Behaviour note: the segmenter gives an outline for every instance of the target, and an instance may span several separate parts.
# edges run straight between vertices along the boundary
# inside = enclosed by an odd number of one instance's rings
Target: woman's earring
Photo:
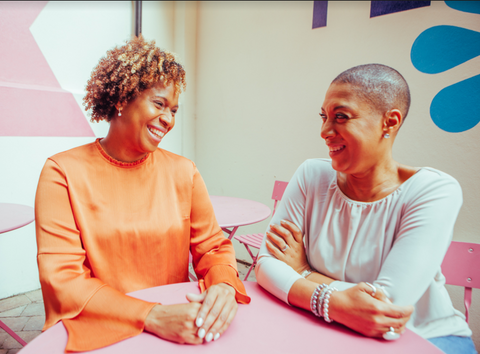
[[[386,133],[382,136],[386,139],[390,138],[390,135],[387,133]],[[119,114],[120,116],[120,113]]]
[[[121,113],[121,109],[119,109],[118,112],[118,116],[119,116],[123,115]]]

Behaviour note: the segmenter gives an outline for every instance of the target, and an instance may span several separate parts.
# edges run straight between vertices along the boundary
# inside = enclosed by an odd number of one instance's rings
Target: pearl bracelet
[[[312,295],[310,303],[310,307],[312,312],[318,317],[320,317],[317,304],[318,298],[320,291],[327,287],[329,287],[325,284],[320,284],[322,285],[318,285]]]
[[[323,301],[326,293],[329,288],[328,286],[325,286],[319,296],[318,303],[318,308],[317,310],[319,314],[319,317],[323,317],[323,309],[322,311]]]
[[[326,290],[325,295],[323,301],[323,316],[325,321],[329,323],[331,323],[333,320],[329,318],[328,310],[329,308],[329,299],[332,293],[338,290],[334,287],[328,287],[327,292]]]

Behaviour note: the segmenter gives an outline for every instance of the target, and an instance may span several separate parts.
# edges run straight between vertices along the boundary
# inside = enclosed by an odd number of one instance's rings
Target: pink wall
[[[54,74],[31,33],[29,28],[48,2],[33,2],[26,6],[20,2],[0,2],[0,47],[2,51],[0,58],[0,105],[2,109],[0,116],[0,136],[43,136],[86,137],[94,136],[93,132],[75,100],[72,94],[62,89]]]

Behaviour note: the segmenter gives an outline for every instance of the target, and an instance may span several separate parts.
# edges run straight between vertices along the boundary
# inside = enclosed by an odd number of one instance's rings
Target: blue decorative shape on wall
[[[443,72],[463,63],[479,55],[480,55],[480,33],[475,31],[459,27],[451,26],[436,26],[428,29],[420,34],[412,45],[411,54],[411,60],[416,69],[422,72],[430,74],[434,74]]]
[[[321,27],[325,27],[327,23],[327,13],[328,1],[314,1],[313,16],[312,25],[312,29],[318,28]]]
[[[457,10],[470,13],[480,14],[480,1],[445,1],[446,4],[450,7],[456,10]]]
[[[400,12],[417,8],[422,7],[430,6],[431,1],[371,1],[371,6],[370,17],[374,17],[388,14],[393,13]]]
[[[480,75],[478,75],[442,89],[433,99],[430,109],[430,115],[435,124],[441,129],[448,132],[455,133],[462,132],[470,129],[477,125],[480,121],[480,87]]]

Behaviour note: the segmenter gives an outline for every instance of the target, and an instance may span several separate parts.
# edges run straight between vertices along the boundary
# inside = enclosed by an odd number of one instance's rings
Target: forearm
[[[312,271],[306,278],[308,280],[317,284],[317,285],[320,284],[324,283],[328,285],[335,281],[335,279],[328,277],[316,271]]]
[[[298,279],[293,285],[290,289],[288,296],[288,301],[291,305],[302,308],[307,310],[311,310],[310,305],[310,301],[313,293],[318,285],[324,283],[328,285],[335,280],[321,274],[317,272],[313,272],[304,279]]]

